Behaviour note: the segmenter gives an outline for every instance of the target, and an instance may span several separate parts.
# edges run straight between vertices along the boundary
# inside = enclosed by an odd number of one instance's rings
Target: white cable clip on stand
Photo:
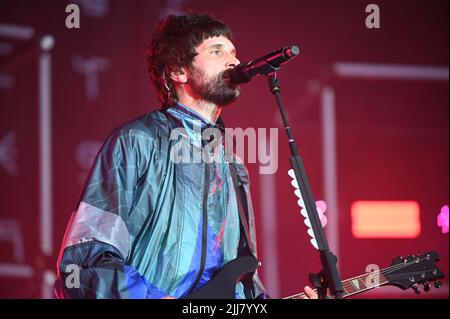
[[[292,168],[288,171],[288,175],[292,178],[291,184],[294,188],[295,195],[299,198],[297,202],[298,206],[301,208],[300,212],[304,219],[304,224],[308,227],[307,234],[312,238],[310,242],[315,249],[318,249],[318,245],[312,227],[304,202],[302,198],[298,183],[295,177],[295,174]],[[315,202],[316,208],[318,214],[323,228],[327,225],[327,218],[325,214],[327,207],[325,202],[320,200]]]

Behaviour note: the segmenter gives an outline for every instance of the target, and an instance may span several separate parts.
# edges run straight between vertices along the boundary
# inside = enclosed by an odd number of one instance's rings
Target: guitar
[[[418,285],[423,284],[425,293],[430,290],[430,282],[434,282],[434,287],[439,288],[442,284],[436,280],[443,278],[444,274],[434,263],[440,260],[438,253],[433,251],[416,255],[411,255],[405,258],[399,257],[393,259],[389,267],[342,281],[343,293],[343,298],[353,295],[378,287],[385,285],[392,285],[404,290],[411,288],[418,292]],[[198,290],[184,297],[184,299],[235,299],[235,291],[236,283],[244,276],[248,273],[255,271],[258,265],[257,259],[252,256],[246,256],[235,259],[228,263],[215,275],[211,281]],[[285,299],[301,299],[306,293],[301,293],[282,298]]]

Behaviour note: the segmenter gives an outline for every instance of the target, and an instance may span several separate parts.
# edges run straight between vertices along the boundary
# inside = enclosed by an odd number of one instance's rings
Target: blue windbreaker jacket
[[[102,147],[98,154],[80,198],[76,211],[72,213],[63,241],[57,265],[57,278],[54,291],[56,298],[160,298],[169,295],[178,298],[198,289],[210,280],[215,272],[228,262],[237,258],[240,232],[238,208],[228,165],[224,160],[216,160],[208,164],[202,159],[196,162],[192,161],[193,154],[202,146],[201,132],[208,127],[222,128],[223,122],[211,123],[195,112],[179,104],[165,110],[153,111],[114,130]],[[249,222],[252,254],[256,257],[256,239],[253,209],[250,195],[248,173],[243,163],[235,159],[239,181],[245,190],[243,194]],[[252,275],[250,288],[239,283],[236,288],[236,298],[252,298],[264,295],[264,289],[256,272]],[[217,159],[224,159],[225,152],[222,135],[213,155]],[[190,163],[174,159],[176,155],[190,156]],[[204,270],[198,280],[203,246]]]

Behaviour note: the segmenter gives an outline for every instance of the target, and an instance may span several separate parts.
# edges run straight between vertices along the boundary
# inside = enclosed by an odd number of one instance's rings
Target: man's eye
[[[217,55],[221,53],[220,52],[219,50],[215,50],[213,51],[212,52],[212,53]]]

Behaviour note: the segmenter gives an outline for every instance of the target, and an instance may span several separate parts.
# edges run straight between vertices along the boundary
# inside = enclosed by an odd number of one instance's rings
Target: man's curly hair
[[[233,42],[234,40],[231,30],[221,21],[214,18],[206,14],[186,14],[181,16],[170,15],[161,20],[158,24],[153,34],[151,42],[147,49],[147,60],[148,70],[151,81],[154,85],[158,97],[162,104],[162,108],[166,108],[175,104],[178,99],[174,86],[170,78],[170,72],[176,68],[185,67],[191,67],[194,57],[198,54],[195,50],[203,41],[211,37],[224,36]]]

